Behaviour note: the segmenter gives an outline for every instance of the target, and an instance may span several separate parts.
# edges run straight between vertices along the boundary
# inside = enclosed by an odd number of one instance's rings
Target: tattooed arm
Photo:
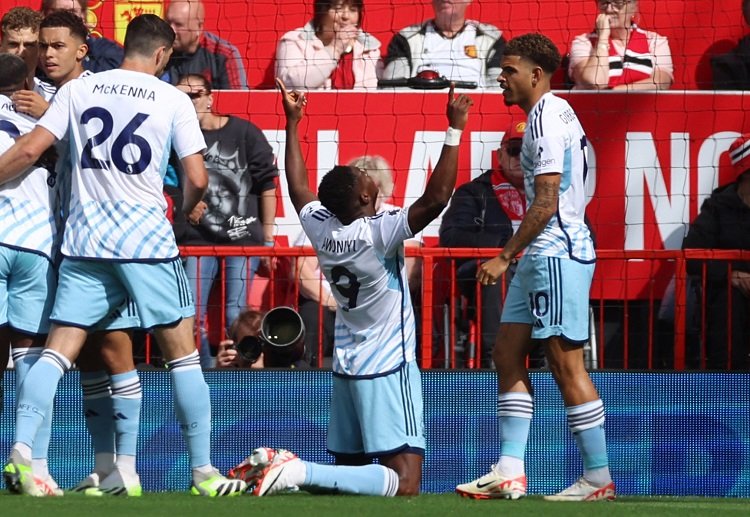
[[[477,272],[477,280],[484,285],[494,284],[510,265],[513,259],[537,237],[544,229],[551,218],[557,212],[561,174],[544,174],[535,176],[535,197],[533,202],[529,207],[517,231],[506,244],[499,256],[492,259],[480,265]]]

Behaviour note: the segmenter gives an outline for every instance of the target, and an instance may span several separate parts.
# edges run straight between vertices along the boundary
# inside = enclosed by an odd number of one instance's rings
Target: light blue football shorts
[[[141,328],[147,329],[175,324],[184,318],[194,316],[193,300],[184,269],[179,259],[156,263],[134,262],[118,262],[102,260],[85,260],[64,258],[60,266],[57,292],[50,320],[58,324],[97,330],[103,325],[110,330],[107,320],[118,308],[127,305],[128,296],[136,306]]]
[[[55,295],[56,273],[49,259],[41,254],[0,246],[0,326],[8,326],[16,330],[30,334],[46,334],[49,330],[49,320]]]
[[[394,373],[379,377],[362,379],[334,376],[331,405],[331,413],[327,439],[327,449],[333,454],[344,454],[348,455],[363,454],[370,457],[378,457],[401,452],[409,452],[424,455],[425,446],[421,376],[416,362],[410,362]]]
[[[96,326],[91,330],[96,331],[104,331],[121,330],[137,328],[141,326],[140,320],[135,303],[129,296],[123,303],[112,312],[99,321]]]
[[[525,255],[520,259],[517,270],[509,286],[501,317],[501,323],[520,323],[532,325],[532,339],[543,339],[553,336],[560,336],[570,343],[584,345],[589,339],[589,294],[595,266],[568,259],[538,255]]]

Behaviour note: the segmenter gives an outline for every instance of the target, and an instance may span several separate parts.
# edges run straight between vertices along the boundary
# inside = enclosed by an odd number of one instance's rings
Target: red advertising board
[[[750,128],[750,95],[679,92],[618,94],[602,93],[563,93],[579,115],[590,144],[587,212],[596,234],[597,248],[618,250],[679,249],[689,221],[695,217],[703,200],[719,185],[732,180],[726,150],[734,138]],[[336,163],[345,163],[361,154],[382,155],[394,166],[395,186],[392,202],[397,205],[409,205],[422,191],[429,173],[439,155],[447,125],[445,114],[446,92],[310,92],[306,118],[300,126],[304,151],[312,185]],[[463,137],[460,160],[459,183],[466,182],[492,166],[494,153],[505,130],[523,114],[505,107],[500,94],[470,92],[475,101],[472,117]],[[601,261],[592,295],[611,299],[648,298],[651,289],[658,297],[672,274],[669,263],[646,261],[619,262]],[[217,110],[248,118],[264,131],[278,157],[279,168],[283,170],[284,126],[278,95],[274,92],[217,92]],[[292,243],[301,230],[286,193],[286,184],[282,174],[278,223],[279,233]],[[424,230],[423,239],[427,245],[435,245],[439,221]]]

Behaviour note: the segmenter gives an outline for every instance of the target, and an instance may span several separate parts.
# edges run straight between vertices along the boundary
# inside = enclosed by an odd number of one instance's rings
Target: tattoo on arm
[[[538,176],[535,181],[535,200],[528,208],[518,230],[505,245],[501,255],[510,260],[516,256],[536,238],[544,229],[551,218],[557,210],[558,206],[560,178],[560,174]]]

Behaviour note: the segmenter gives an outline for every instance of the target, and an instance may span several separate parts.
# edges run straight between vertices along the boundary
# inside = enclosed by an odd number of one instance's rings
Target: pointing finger
[[[284,83],[281,79],[277,77],[275,80],[276,83],[280,90],[281,90],[282,94],[286,96],[287,92],[287,90]]]

